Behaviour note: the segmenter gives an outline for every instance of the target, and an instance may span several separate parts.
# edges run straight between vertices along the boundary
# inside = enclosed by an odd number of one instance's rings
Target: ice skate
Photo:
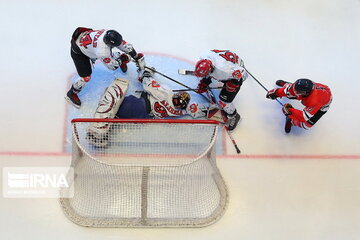
[[[81,102],[77,94],[78,93],[75,93],[73,86],[67,93],[67,95],[65,97],[66,100],[74,106],[74,107],[79,108],[81,107]]]
[[[235,129],[237,125],[241,118],[239,114],[237,112],[235,115],[230,117],[229,115],[228,118],[228,130],[231,131]]]

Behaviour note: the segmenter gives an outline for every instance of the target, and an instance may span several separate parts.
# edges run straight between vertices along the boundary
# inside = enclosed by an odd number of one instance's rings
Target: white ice
[[[237,156],[229,140],[226,145],[226,151],[218,156],[218,165],[230,190],[230,200],[228,208],[222,219],[213,225],[200,229],[95,229],[79,227],[71,222],[64,216],[56,199],[11,199],[0,196],[0,225],[1,239],[179,239],[249,239],[253,240],[272,239],[280,240],[297,239],[360,239],[360,135],[358,105],[360,101],[359,89],[360,39],[360,2],[356,0],[286,0],[244,0],[240,1],[230,0],[191,0],[87,1],[2,0],[0,4],[0,24],[2,31],[0,45],[2,56],[0,67],[1,92],[0,96],[1,108],[0,166],[67,166],[71,157],[66,151],[68,119],[75,110],[65,103],[64,96],[76,74],[70,55],[70,37],[76,26],[117,29],[138,51],[146,53],[150,56],[163,56],[170,62],[192,65],[204,51],[215,48],[235,50],[243,60],[248,70],[267,88],[274,88],[274,80],[281,79],[292,81],[304,77],[326,84],[331,88],[334,99],[329,111],[310,131],[295,128],[288,136],[283,132],[284,118],[279,104],[265,98],[265,90],[251,77],[246,81],[235,100],[237,108],[243,118],[239,126],[233,134],[243,152]],[[182,79],[176,73],[177,66],[162,59],[156,67],[175,78]]]

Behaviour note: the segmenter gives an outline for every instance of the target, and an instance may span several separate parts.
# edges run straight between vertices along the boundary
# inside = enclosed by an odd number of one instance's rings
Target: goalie
[[[94,118],[113,118],[132,119],[155,118],[182,117],[189,114],[192,118],[207,118],[220,121],[222,119],[221,114],[218,108],[214,106],[207,107],[199,103],[190,103],[191,98],[188,92],[183,91],[175,93],[172,90],[160,85],[153,77],[153,71],[149,70],[140,70],[138,79],[142,84],[144,89],[139,98],[133,95],[125,96],[128,86],[128,81],[124,79],[116,79],[106,90],[101,98],[95,114]],[[109,123],[93,123],[88,129],[88,139],[90,143],[96,146],[106,146],[108,142],[108,134],[111,127]]]

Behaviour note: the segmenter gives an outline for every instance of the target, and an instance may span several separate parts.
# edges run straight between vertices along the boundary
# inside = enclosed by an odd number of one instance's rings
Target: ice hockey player
[[[272,99],[286,97],[289,99],[295,99],[300,101],[306,107],[302,110],[296,109],[289,103],[284,104],[282,110],[286,118],[285,128],[285,132],[288,133],[291,131],[291,127],[295,126],[306,129],[310,129],[328,110],[332,100],[332,95],[330,90],[328,86],[318,83],[312,81],[308,79],[303,78],[297,80],[293,83],[290,83],[283,80],[277,80],[276,83],[280,88],[276,88],[269,91],[266,96],[267,98]]]
[[[191,98],[188,92],[183,91],[174,93],[172,90],[160,85],[153,77],[153,71],[146,69],[139,72],[139,80],[142,84],[144,90],[139,98],[132,95],[125,97],[125,98],[116,114],[116,118],[159,118],[178,117],[182,117],[185,115],[189,115],[194,118],[206,117],[207,115],[208,108],[201,104],[195,103],[189,104]]]
[[[190,103],[190,95],[184,91],[174,93],[172,90],[160,85],[153,77],[153,71],[146,69],[139,72],[139,80],[142,84],[144,89],[139,97],[132,95],[125,96],[129,84],[126,79],[115,79],[113,83],[108,87],[101,98],[95,113],[94,118],[116,118],[129,119],[158,118],[181,117],[189,115],[193,118],[199,118],[206,117],[210,119],[219,120],[221,117],[220,111],[212,106],[207,107],[199,103]],[[93,123],[88,129],[88,141],[95,146],[106,146],[108,141],[108,137],[110,129],[110,124],[106,123]]]
[[[248,76],[244,66],[243,60],[239,58],[237,54],[229,50],[218,50],[214,49],[201,56],[200,59],[196,64],[194,74],[201,79],[198,85],[197,90],[198,93],[202,93],[207,91],[207,89],[213,80],[225,83],[224,84],[219,95],[219,104],[223,109],[227,119],[228,129],[231,131],[235,129],[240,119],[240,117],[233,103],[233,101],[239,91],[241,86]]]
[[[78,73],[79,77],[67,93],[65,99],[79,109],[81,105],[81,102],[77,94],[82,90],[86,83],[90,81],[92,72],[92,65],[98,58],[109,70],[115,70],[120,67],[123,72],[127,72],[127,64],[130,60],[130,56],[134,59],[139,69],[143,69],[145,65],[144,56],[142,53],[137,53],[132,45],[126,42],[118,32],[114,30],[108,30],[104,29],[98,30],[94,30],[90,28],[78,27],[73,33],[71,41],[71,55]]]

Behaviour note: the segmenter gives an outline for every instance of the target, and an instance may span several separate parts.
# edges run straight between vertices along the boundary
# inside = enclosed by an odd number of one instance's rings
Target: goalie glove
[[[282,110],[285,116],[288,116],[292,114],[291,109],[293,109],[293,106],[289,103],[287,103],[283,106]]]
[[[186,110],[189,115],[194,118],[198,118],[205,117],[207,116],[208,108],[206,107],[202,104],[192,103],[194,104],[188,105]]]

